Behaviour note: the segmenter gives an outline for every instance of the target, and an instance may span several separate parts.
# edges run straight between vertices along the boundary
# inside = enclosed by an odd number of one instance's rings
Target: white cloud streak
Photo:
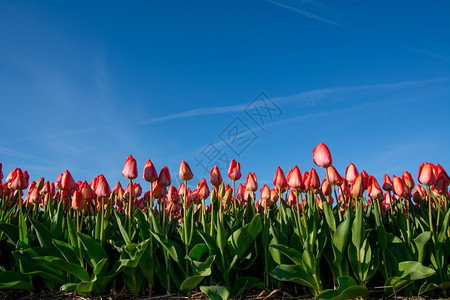
[[[267,2],[280,7],[285,8],[303,16],[319,21],[337,26],[338,26],[342,27],[343,25],[325,18],[319,16],[307,11],[303,10],[290,6],[274,1],[268,0],[267,0],[265,1]]]

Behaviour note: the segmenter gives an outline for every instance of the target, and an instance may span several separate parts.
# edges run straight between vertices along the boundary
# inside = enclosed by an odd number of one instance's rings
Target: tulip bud
[[[450,183],[450,178],[449,176],[443,167],[439,164],[436,167],[437,171],[437,175],[436,178],[439,178],[440,176],[444,177],[445,180],[447,185],[449,185]]]
[[[330,152],[328,148],[324,143],[321,143],[315,147],[313,151],[313,160],[316,165],[323,168],[327,168],[332,165],[332,158]]]
[[[15,174],[14,172],[12,180],[10,183],[10,188],[16,190],[23,190],[27,188],[28,184],[25,177],[20,168],[17,168]]]
[[[393,184],[391,179],[386,173],[384,176],[383,189],[386,191],[392,191],[393,187]]]
[[[278,189],[287,187],[287,181],[284,174],[283,170],[278,166],[273,182],[273,185],[277,187]]]
[[[263,187],[260,191],[261,195],[261,198],[265,200],[270,199],[271,194],[270,189],[265,183]]]
[[[350,195],[354,197],[360,197],[363,195],[364,189],[364,185],[363,181],[364,181],[363,175],[359,174],[352,183],[350,190]]]
[[[399,177],[394,175],[393,178],[393,188],[395,195],[397,195],[399,197],[403,196],[405,191],[405,186],[403,180]]]
[[[294,192],[295,191],[291,189],[288,195],[287,202],[287,204],[291,206],[296,204],[297,202],[297,198]]]
[[[325,178],[322,182],[321,189],[321,190],[324,195],[328,195],[330,194],[330,190],[328,182]]]
[[[330,166],[327,171],[328,172],[328,176],[329,184],[334,186],[342,184],[343,179],[342,178],[334,166]]]
[[[81,211],[85,206],[84,199],[81,191],[75,191],[73,196],[71,205],[72,205],[73,210],[77,211]]]
[[[186,181],[190,180],[193,178],[193,174],[191,170],[189,165],[183,160],[182,160],[179,171],[179,176],[181,180]]]
[[[256,191],[258,187],[257,182],[256,174],[254,173],[249,172],[247,177],[245,185],[246,185],[246,190],[248,191],[252,191],[252,192]]]
[[[240,183],[238,187],[237,194],[237,198],[241,200],[244,198],[244,186]]]
[[[81,185],[79,190],[82,194],[84,200],[89,201],[93,199],[94,197],[94,193],[92,189],[88,184],[85,180]]]
[[[144,180],[151,183],[155,182],[158,178],[158,175],[155,167],[150,159],[147,159],[147,160],[144,166],[143,174],[142,176]]]
[[[138,183],[133,183],[134,192],[136,197],[137,198],[141,196],[142,194],[142,188],[140,184]]]
[[[40,204],[41,200],[40,190],[35,187],[35,188],[33,188],[29,194],[29,197],[28,202],[31,204],[36,204],[36,205]]]
[[[405,170],[403,173],[402,177],[401,177],[405,184],[409,189],[413,189],[415,184],[413,179],[410,173]]]
[[[295,169],[290,170],[286,178],[288,186],[292,189],[301,190],[305,189],[304,188],[304,184],[302,178],[301,173],[298,166],[297,165],[293,168]]]
[[[278,201],[279,197],[278,193],[276,189],[271,189],[270,194],[270,199],[271,203],[276,203]]]
[[[61,187],[63,190],[72,191],[77,190],[78,187],[75,182],[71,174],[68,170],[65,170],[65,171],[62,176],[61,181]]]
[[[239,180],[241,178],[240,163],[235,161],[235,159],[232,159],[232,160],[229,167],[228,176],[230,180],[235,181]]]
[[[108,183],[106,179],[103,174],[102,174],[98,176],[97,184],[95,192],[96,195],[100,197],[108,197],[111,193],[111,191]]]
[[[222,200],[225,206],[231,204],[232,200],[232,196],[233,190],[227,183],[225,186],[225,193]]]
[[[304,184],[304,188],[303,192],[307,191],[308,189],[309,191],[309,172],[304,171],[306,172],[303,173],[302,180]]]
[[[359,173],[358,172],[355,165],[352,163],[350,163],[346,170],[346,174],[345,177],[348,182],[351,183],[355,180]]]
[[[210,183],[214,186],[219,186],[223,181],[221,174],[217,165],[216,164],[210,172]]]
[[[370,197],[373,199],[377,198],[381,198],[383,195],[383,193],[375,177],[371,176],[369,178],[368,190],[369,196]]]
[[[137,178],[138,173],[137,168],[137,163],[135,159],[134,159],[132,155],[129,155],[127,158],[122,171],[122,175],[126,178],[130,179],[134,179]]]
[[[171,183],[171,179],[168,167],[166,166],[164,166],[161,170],[157,181],[159,185],[166,187],[170,185]]]
[[[315,169],[313,167],[310,171],[308,179],[309,183],[308,181],[309,188],[318,189],[320,186],[320,180],[318,175]]]
[[[207,184],[205,178],[202,178],[202,179],[199,184],[197,188],[198,191],[197,192],[198,197],[202,199],[206,199],[209,196],[210,192]]]
[[[175,204],[180,202],[180,197],[179,197],[177,189],[173,186],[172,185],[169,189],[168,196],[169,203],[170,202]]]
[[[418,177],[419,182],[425,185],[430,186],[436,183],[436,177],[434,173],[433,166],[432,164],[425,162],[420,165]]]
[[[155,181],[153,184],[153,196],[158,199],[159,199],[167,195],[167,192],[166,187],[159,184],[158,181]]]
[[[44,184],[44,180],[45,181],[43,177],[40,177],[37,182],[36,185],[37,188],[40,192]]]

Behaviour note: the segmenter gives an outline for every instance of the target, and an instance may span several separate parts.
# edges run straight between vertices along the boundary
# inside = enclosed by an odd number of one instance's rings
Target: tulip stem
[[[233,209],[235,220],[237,217],[237,195],[235,187],[235,180],[232,180],[233,186],[234,199],[233,204]]]
[[[190,255],[189,254],[188,234],[187,225],[187,203],[188,199],[187,190],[187,180],[185,180],[184,190],[184,194],[183,213],[183,227],[185,250],[186,256]],[[187,258],[186,261],[186,273],[189,274],[189,266]]]
[[[280,232],[283,232],[282,215],[282,190],[280,186],[279,189],[279,193],[280,197],[279,202],[279,218],[280,228]]]
[[[431,202],[432,200],[430,186],[428,185],[425,187],[427,188],[428,200],[428,205],[429,221],[430,231],[433,237],[433,230],[432,213],[432,206]]]
[[[298,223],[299,228],[299,232],[302,238],[302,240],[304,240],[304,236],[303,229],[301,224],[300,207],[300,202],[298,202],[302,200],[299,200],[298,191],[299,190],[295,189],[295,193],[297,201],[297,207],[296,207]]]
[[[100,228],[100,243],[103,247],[104,231],[104,198],[102,195],[101,200],[101,214],[100,223],[101,221]]]
[[[128,212],[128,234],[131,240],[131,227],[132,219],[131,215],[132,207],[132,194],[134,190],[133,189],[132,179],[129,179],[130,183],[129,184],[130,188],[129,191],[129,195]]]

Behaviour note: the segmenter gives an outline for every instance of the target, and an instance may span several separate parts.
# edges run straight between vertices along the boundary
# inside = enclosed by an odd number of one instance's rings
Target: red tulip
[[[261,198],[267,200],[268,198],[269,200],[271,195],[270,188],[266,185],[268,184],[264,184],[263,188],[260,190],[261,196]]]
[[[168,194],[167,193],[166,187],[159,184],[158,181],[155,181],[153,184],[153,194],[154,198],[160,199],[161,198]]]
[[[241,178],[240,163],[235,161],[235,159],[232,159],[232,160],[229,167],[228,176],[230,180],[235,181],[239,180]]]
[[[435,192],[440,195],[444,195],[448,193],[448,189],[446,179],[445,180],[444,176],[438,176],[440,177],[436,180],[436,184],[432,187],[433,192]]]
[[[233,189],[227,183],[225,186],[225,193],[222,199],[224,205],[228,205],[231,204],[232,198]]]
[[[137,169],[137,165],[136,161],[131,154],[127,158],[122,171],[122,175],[126,178],[130,179],[134,179],[137,178],[138,173]]]
[[[169,203],[170,202],[175,204],[180,202],[180,197],[179,197],[177,189],[173,186],[172,185],[169,189],[168,196]]]
[[[328,182],[325,178],[322,182],[321,189],[322,193],[325,195],[330,195],[330,190]]]
[[[159,185],[166,187],[170,185],[171,183],[171,179],[168,167],[166,166],[164,166],[161,170],[157,181]]]
[[[179,176],[181,180],[186,181],[190,180],[193,178],[193,174],[191,170],[189,165],[183,160],[181,161],[179,172]]]
[[[275,186],[279,189],[282,188],[286,188],[287,186],[287,181],[285,177],[284,173],[280,167],[281,166],[278,166],[275,177],[274,176],[273,185]]]
[[[425,189],[424,189],[422,185],[416,185],[413,191],[413,199],[415,203],[418,203],[424,200],[427,194]]]
[[[436,183],[436,177],[434,173],[433,167],[434,166],[430,163],[425,162],[420,165],[418,177],[419,182],[425,185],[430,186]]]
[[[85,205],[83,196],[81,191],[75,191],[73,196],[71,205],[73,210],[78,211],[84,209]]]
[[[415,184],[413,179],[410,173],[405,170],[403,173],[402,177],[401,177],[405,184],[409,189],[413,189]]]
[[[383,197],[383,193],[375,177],[371,176],[369,178],[368,190],[369,196],[370,197],[373,199],[378,198],[378,199]]]
[[[36,183],[36,186],[39,191],[41,190],[44,184],[45,179],[42,177],[40,177]]]
[[[313,160],[316,165],[323,168],[327,168],[332,165],[332,159],[331,154],[328,148],[324,143],[321,143],[315,147],[313,151]]]
[[[236,195],[238,199],[242,200],[244,197],[244,190],[245,190],[244,186],[240,183],[238,187],[237,194],[238,195]]]
[[[256,191],[258,187],[256,175],[255,173],[251,174],[253,173],[249,172],[247,177],[245,185],[246,185],[246,190],[248,191],[252,191],[252,192]]]
[[[288,194],[287,203],[289,205],[295,205],[297,202],[297,198],[294,192],[294,190],[290,190],[290,193]]]
[[[12,180],[9,187],[12,189],[17,190],[23,190],[27,188],[28,184],[28,183],[21,169],[19,168],[18,167],[13,175]]]
[[[397,195],[399,197],[403,196],[405,192],[405,185],[403,181],[400,177],[394,175],[393,178],[393,188],[395,195]]]
[[[51,191],[50,185],[49,181],[46,181],[43,185],[40,191],[42,193],[47,194],[45,193],[50,193]]]
[[[155,182],[158,178],[158,174],[155,167],[150,159],[147,159],[147,160],[144,166],[143,174],[142,176],[144,180],[151,183]]]
[[[202,179],[199,184],[197,188],[197,193],[198,197],[202,199],[206,199],[209,196],[210,192],[207,184],[205,178],[202,178]]]
[[[346,170],[345,177],[348,182],[351,183],[354,181],[359,174],[357,170],[355,165],[352,163],[350,163]]]
[[[292,189],[301,190],[305,189],[304,188],[304,184],[303,182],[301,173],[298,166],[297,165],[293,168],[295,169],[290,170],[286,178],[288,186]]]
[[[443,167],[439,164],[436,166],[437,174],[436,178],[439,178],[440,176],[444,177],[445,181],[446,181],[447,185],[450,184],[450,178],[449,176]]]
[[[88,185],[86,181],[84,181],[81,185],[79,189],[82,194],[83,198],[88,201],[93,199],[94,197],[94,193],[90,186]]]
[[[328,176],[329,184],[333,186],[342,184],[343,179],[342,178],[334,166],[330,166],[327,171],[328,172]]]
[[[271,189],[270,194],[270,202],[272,203],[276,203],[278,201],[279,197],[278,193],[276,189]]]
[[[364,189],[364,182],[363,184],[364,179],[362,175],[360,174],[359,174],[352,183],[350,190],[350,195],[354,197],[359,197],[363,195]]]
[[[309,190],[309,173],[306,171],[303,173],[302,180],[304,184],[304,188],[303,192]]]
[[[217,187],[220,186],[223,181],[220,171],[217,165],[216,164],[210,172],[210,182],[212,185]]]
[[[96,195],[100,197],[108,197],[111,193],[111,191],[108,183],[106,179],[103,174],[102,174],[98,176],[97,184],[95,192]]]
[[[363,185],[365,190],[367,189],[369,181],[369,176],[365,170],[364,169],[361,173],[361,174],[363,178]]]
[[[386,191],[392,191],[393,185],[391,178],[390,179],[389,175],[385,174],[384,176],[383,189]]]
[[[318,189],[320,186],[320,180],[318,175],[315,169],[313,168],[312,168],[309,173],[308,182],[309,188]]]
[[[29,196],[28,202],[31,204],[40,204],[41,200],[41,197],[39,189],[37,189],[36,187],[32,189],[28,196]]]
[[[136,197],[137,198],[141,196],[142,194],[142,188],[140,184],[138,183],[133,183],[134,192]]]
[[[78,187],[75,182],[71,174],[68,170],[65,170],[65,171],[62,176],[61,181],[61,188],[64,190],[72,191],[77,190]]]

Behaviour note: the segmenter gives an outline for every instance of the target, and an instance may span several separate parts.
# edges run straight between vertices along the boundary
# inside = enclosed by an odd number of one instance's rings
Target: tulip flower
[[[308,191],[310,186],[309,185],[309,172],[307,172],[305,171],[302,176],[302,180],[304,184],[304,190],[302,191]]]
[[[205,179],[203,177],[199,184],[197,188],[197,193],[198,197],[202,199],[206,199],[209,196],[210,192],[207,184]]]
[[[137,178],[138,175],[137,166],[136,160],[134,159],[132,155],[129,155],[126,160],[122,171],[122,175],[126,178],[131,179],[129,180]]]
[[[181,161],[179,172],[179,176],[181,180],[186,181],[190,180],[193,178],[193,174],[191,170],[189,165],[183,160]]]
[[[171,184],[171,179],[168,167],[166,166],[164,166],[161,170],[159,174],[158,180],[157,181],[159,185],[167,187],[168,186]]]
[[[227,206],[231,204],[232,200],[232,195],[233,191],[231,187],[227,183],[225,186],[225,193],[222,200],[225,206]]]
[[[436,178],[439,178],[440,176],[444,177],[445,180],[448,186],[450,183],[450,178],[449,176],[443,167],[439,164],[438,163],[436,167],[437,173]]]
[[[375,177],[371,176],[369,178],[368,190],[369,196],[370,197],[373,199],[378,199],[384,196],[381,188],[378,183]]]
[[[102,197],[108,197],[111,193],[111,191],[108,183],[106,179],[103,174],[102,174],[97,177],[97,184],[95,192],[96,195]]]
[[[388,191],[392,191],[393,187],[393,184],[391,178],[390,179],[389,175],[385,174],[384,176],[383,187],[384,190],[390,192]]]
[[[355,165],[352,163],[350,163],[346,170],[345,174],[345,178],[349,183],[353,183],[353,182],[359,174],[357,170]]]
[[[342,183],[343,179],[338,172],[334,166],[330,166],[327,171],[328,175],[329,184],[334,186],[343,184]]]
[[[256,175],[255,173],[251,174],[253,173],[249,172],[246,181],[245,186],[247,191],[252,191],[252,192],[256,191],[258,187]]]
[[[229,167],[228,176],[230,180],[235,181],[239,180],[241,178],[240,163],[235,161],[235,159],[232,159]]]
[[[364,181],[363,175],[359,174],[352,183],[350,190],[350,195],[354,197],[360,197],[363,195],[364,189],[364,185],[363,181]]]
[[[150,159],[147,159],[147,160],[144,166],[143,174],[142,176],[144,180],[151,183],[155,182],[158,178],[158,174],[155,167]]]
[[[61,189],[69,191],[72,191],[77,190],[78,187],[75,182],[71,174],[68,170],[65,170],[65,171],[62,176],[61,181]]]
[[[168,199],[170,203],[176,204],[180,202],[180,198],[177,191],[176,187],[172,186],[169,189],[168,195]]]
[[[27,188],[28,184],[26,179],[21,169],[19,168],[17,168],[15,173],[13,175],[12,180],[9,187],[12,189],[17,190],[23,190]]]
[[[299,190],[304,190],[304,184],[303,182],[301,173],[298,166],[297,165],[293,168],[295,169],[290,170],[286,178],[288,186],[292,189]]]
[[[153,184],[153,196],[157,199],[159,199],[167,195],[167,191],[165,186],[160,185],[156,180]]]
[[[308,178],[308,184],[309,188],[318,189],[320,186],[320,180],[318,175],[315,169],[313,167],[310,171]]]
[[[327,195],[325,196],[330,195],[330,190],[329,185],[327,179],[324,179],[322,182],[321,188],[322,194]]]
[[[221,174],[217,165],[216,164],[210,172],[210,183],[214,186],[220,186],[223,181]]]
[[[430,186],[436,183],[436,177],[434,173],[433,166],[432,164],[425,162],[420,165],[418,177],[419,182],[427,186]]]
[[[39,189],[38,190],[35,186],[29,193],[29,197],[28,201],[30,204],[39,205],[41,201],[41,197]]]
[[[393,178],[393,190],[396,196],[401,197],[404,195],[405,191],[405,185],[403,181],[400,177],[394,175]]]
[[[88,201],[93,199],[94,197],[94,193],[93,191],[86,181],[83,181],[79,189],[80,190],[82,194],[84,199]]]
[[[405,170],[403,173],[402,177],[401,177],[403,181],[408,188],[412,190],[413,189],[415,184],[411,174]]]
[[[289,194],[288,195],[287,201],[286,201],[288,205],[292,206],[296,204],[297,202],[297,197],[295,193],[294,194],[294,190],[290,190]]]
[[[316,165],[323,168],[327,168],[331,166],[332,164],[332,159],[331,154],[328,148],[324,143],[321,143],[315,147],[313,151],[313,160]]]
[[[262,187],[260,191],[261,195],[261,198],[267,200],[268,198],[269,200],[271,195],[270,188],[266,185],[268,184],[264,184],[263,189]]]
[[[81,191],[75,191],[73,196],[71,205],[73,210],[76,211],[80,211],[84,209],[85,205],[83,196]]]
[[[284,174],[283,170],[278,166],[273,182],[273,185],[277,187],[278,189],[285,188],[288,186],[287,181]]]

